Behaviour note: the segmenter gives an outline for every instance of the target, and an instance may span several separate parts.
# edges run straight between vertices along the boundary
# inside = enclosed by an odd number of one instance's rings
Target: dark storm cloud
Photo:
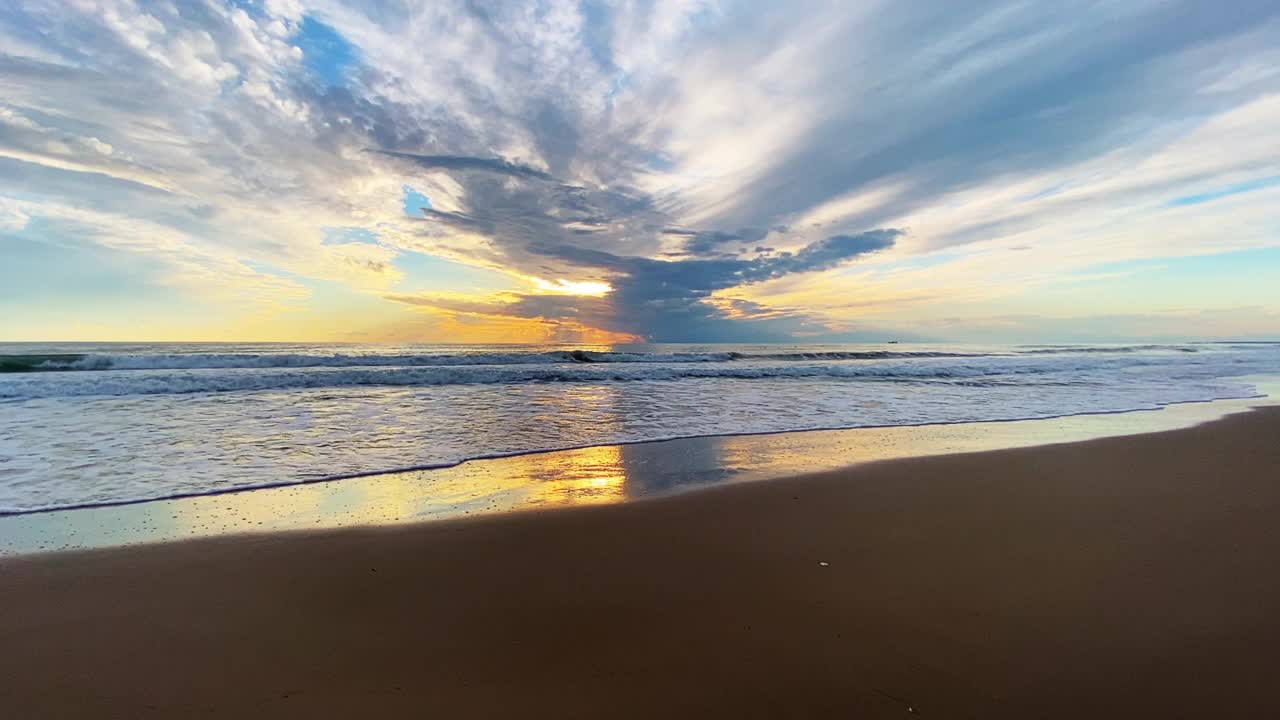
[[[830,335],[830,328],[821,317],[811,313],[790,309],[769,308],[746,300],[729,300],[722,303],[728,310],[693,299],[668,298],[629,310],[636,318],[621,313],[617,292],[602,297],[522,294],[516,293],[505,296],[501,301],[489,302],[410,295],[386,295],[386,299],[411,305],[480,316],[546,320],[556,322],[575,322],[587,326],[635,336],[650,342],[765,342],[792,340],[797,334]]]
[[[561,272],[564,266],[547,267],[547,256],[528,251],[533,244],[589,244],[592,248],[641,254],[657,250],[661,230],[670,221],[644,193],[621,186],[606,188],[570,184],[545,173],[502,160],[377,151],[383,155],[430,169],[446,171],[463,190],[458,199],[462,206],[455,211],[424,210],[425,219],[462,231],[484,235],[491,247],[504,255],[508,264],[535,274]]]
[[[667,261],[622,255],[571,245],[533,245],[529,251],[608,274],[614,291],[603,297],[515,294],[502,304],[390,295],[393,300],[456,311],[527,318],[567,319],[656,342],[762,341],[784,339],[798,332],[826,332],[829,328],[809,312],[769,311],[759,304],[742,301],[726,301],[729,310],[708,300],[714,292],[779,278],[785,275],[826,270],[857,257],[891,247],[901,231],[886,228],[853,235],[839,235],[815,242],[796,252],[752,259],[692,259]]]
[[[581,277],[583,268],[609,280],[614,292],[603,298],[516,294],[497,310],[487,303],[427,299],[419,302],[460,312],[482,312],[529,318],[573,319],[585,324],[658,341],[730,340],[735,341],[781,339],[798,330],[815,331],[814,318],[804,313],[738,316],[708,301],[712,293],[794,274],[827,270],[860,256],[891,247],[902,231],[891,229],[829,236],[792,252],[780,252],[746,259],[715,252],[729,245],[753,243],[767,236],[767,230],[745,229],[733,232],[670,228],[668,217],[643,193],[621,189],[604,189],[569,185],[545,173],[527,171],[507,161],[378,151],[387,156],[446,171],[463,187],[462,208],[454,212],[423,208],[425,220],[484,236],[506,264],[544,277]],[[655,260],[642,254],[654,251],[663,237],[687,237],[681,259]],[[397,301],[410,302],[403,296],[393,296]]]
[[[837,235],[809,244],[798,251],[747,259],[722,258],[718,259],[656,260],[644,257],[622,256],[598,250],[568,245],[535,245],[530,248],[533,252],[563,260],[573,264],[622,274],[637,287],[650,288],[649,293],[703,297],[715,291],[779,278],[789,274],[828,270],[859,256],[890,248],[903,231],[895,229],[878,229],[854,235]]]
[[[704,256],[724,252],[730,245],[752,243],[760,240],[768,235],[768,230],[744,229],[736,232],[712,231],[695,232],[675,230],[665,230],[664,234],[677,234],[690,236],[684,246],[684,251],[691,255]]]
[[[411,161],[420,166],[429,169],[468,171],[483,171],[515,177],[550,180],[551,176],[545,172],[499,158],[473,157],[450,155],[423,155],[383,150],[378,150],[381,154]]]

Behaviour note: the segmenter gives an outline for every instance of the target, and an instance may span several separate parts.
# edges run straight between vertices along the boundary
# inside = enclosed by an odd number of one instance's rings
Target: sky
[[[975,342],[1072,342],[1150,339],[1280,339],[1280,4],[1272,0],[789,2],[685,0],[430,0],[10,0],[0,5],[0,341],[94,340],[607,343],[634,342],[855,342],[891,339]]]

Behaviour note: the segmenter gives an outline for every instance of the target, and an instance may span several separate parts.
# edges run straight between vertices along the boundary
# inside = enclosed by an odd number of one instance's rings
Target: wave
[[[1052,345],[1023,346],[1027,349],[1017,350],[1016,354],[1027,355],[1088,353],[1093,354],[1146,352],[1155,351],[1171,351],[1189,353],[1197,353],[1199,349],[1183,345],[1163,345],[1149,344],[1147,345],[1110,346],[1074,346]]]
[[[18,373],[48,370],[70,369],[73,364],[84,359],[86,355],[78,354],[29,354],[25,355],[0,355],[0,373]]]
[[[1001,376],[1010,377],[1059,372],[1075,372],[1160,363],[1133,358],[1113,361],[992,358],[967,362],[921,363],[907,361],[855,364],[748,363],[700,364],[599,364],[503,366],[493,365],[410,367],[215,369],[178,370],[150,373],[68,373],[55,378],[43,373],[14,377],[0,384],[0,399],[27,399],[49,397],[209,393],[362,386],[422,386],[500,384],[636,382],[710,378],[747,380],[801,378],[925,381]]]
[[[997,417],[957,420],[924,420],[889,423],[843,423],[831,424],[813,423],[789,428],[682,434],[665,433],[648,437],[619,439],[614,442],[578,444],[554,444],[532,449],[473,453],[450,459],[414,464],[396,465],[343,472],[318,473],[260,482],[238,483],[229,486],[153,493],[104,499],[92,499],[17,506],[0,506],[0,518],[96,508],[106,508],[202,497],[208,497],[404,473],[447,469],[473,462],[614,446],[631,446],[712,437],[764,436],[799,433],[863,429],[961,425],[977,423],[1009,423],[1070,417],[1115,415],[1155,411],[1171,406],[1268,397],[1248,388],[1233,392],[1220,390],[1198,398],[1177,399],[1136,402],[1127,407],[1049,412],[1023,411]]]
[[[214,353],[109,355],[105,354],[80,354],[0,356],[0,371],[15,372],[104,371],[109,370],[155,370],[359,367],[435,367],[497,365],[546,365],[592,363],[660,363],[671,364],[725,362],[744,360],[806,361],[819,360],[860,360],[959,357],[978,357],[982,354],[937,352],[815,352],[758,354],[735,352],[679,353],[636,353],[566,350],[528,353],[419,354],[368,354]]]
[[[761,361],[794,362],[935,359],[1091,353],[1096,354],[1170,349],[1191,352],[1196,350],[1180,346],[1141,345],[1117,347],[1038,346],[1004,352],[970,352],[893,350],[757,352],[681,352],[665,353],[588,351],[579,349],[536,352],[486,353],[264,353],[224,352],[220,353],[52,354],[0,355],[0,372],[11,373],[127,370],[184,370],[217,369],[429,367],[596,364],[633,363],[668,364],[719,363]]]
[[[731,353],[735,359],[752,359],[786,361],[853,360],[916,359],[941,358],[971,358],[1001,356],[1001,353],[972,353],[929,351],[808,351],[810,352],[752,354],[748,353]]]

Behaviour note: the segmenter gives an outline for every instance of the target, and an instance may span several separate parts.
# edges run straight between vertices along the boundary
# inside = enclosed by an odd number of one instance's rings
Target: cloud
[[[768,230],[746,229],[735,232],[711,231],[698,232],[667,229],[662,232],[666,234],[685,235],[689,237],[684,246],[684,252],[693,255],[710,255],[724,250],[727,245],[744,245],[761,240],[768,235]]]
[[[797,252],[749,259],[706,259],[662,260],[620,255],[571,245],[533,245],[529,251],[577,266],[607,273],[613,290],[603,297],[509,294],[493,302],[394,295],[391,300],[455,311],[511,317],[571,320],[651,342],[687,342],[777,340],[799,333],[831,332],[831,328],[810,313],[789,311],[769,312],[758,304],[741,301],[718,304],[711,300],[713,293],[792,274],[826,270],[855,258],[892,247],[899,230],[877,230],[855,235],[833,236],[806,246]]]
[[[1238,98],[1200,92],[1215,67],[1209,49],[1276,19],[1274,3],[1244,1],[1225,14],[1209,3],[1191,1],[1135,6],[1094,6],[1091,10],[1039,4],[925,2],[874,13],[849,12],[846,7],[815,5],[809,13],[789,6],[720,43],[699,50],[672,80],[678,91],[652,90],[663,111],[654,115],[655,130],[691,134],[681,164],[693,168],[721,166],[743,171],[738,183],[693,190],[700,222],[763,225],[796,215],[857,188],[906,177],[905,190],[858,219],[865,224],[878,223],[962,186],[1082,160],[1140,139],[1172,118],[1179,122],[1229,107]],[[724,113],[739,113],[746,135],[759,134],[771,151],[765,161],[739,167],[737,158],[724,158],[712,133],[725,122],[717,113],[708,127],[700,127],[701,104],[714,100]],[[810,120],[776,129],[776,119],[794,108]],[[814,88],[838,84],[841,93],[814,93]],[[749,48],[780,48],[774,52],[749,54]],[[753,113],[772,100],[769,111]],[[737,150],[743,160],[758,157]]]
[[[686,230],[667,227],[671,218],[643,193],[630,188],[603,188],[570,184],[541,171],[501,159],[378,152],[432,170],[446,170],[462,190],[456,210],[421,209],[426,221],[458,232],[473,233],[486,239],[486,257],[541,277],[577,277],[585,270],[590,278],[606,278],[613,291],[604,299],[566,298],[533,294],[509,296],[495,308],[490,302],[476,305],[454,300],[419,303],[445,309],[509,317],[572,320],[617,333],[658,342],[687,342],[705,340],[785,339],[790,331],[812,330],[814,319],[808,314],[763,318],[730,313],[706,300],[719,291],[794,274],[828,270],[854,258],[891,247],[901,231],[893,229],[831,236],[789,251],[742,260],[731,256],[656,260],[633,252],[659,249],[664,238],[683,239],[683,253],[703,257],[728,244],[748,244],[764,238],[769,231],[745,230],[734,232]]]
[[[184,260],[183,277],[207,279],[230,267],[237,283],[262,283],[236,266],[270,268],[286,277],[399,300],[397,259],[408,253],[432,254],[506,273],[513,293],[472,298],[475,319],[500,311],[655,339],[778,339],[852,327],[870,307],[905,322],[1053,284],[1066,271],[1134,258],[1193,255],[1277,244],[1274,172],[1280,157],[1279,7],[1264,0],[1217,4],[1195,0],[1077,5],[993,1],[855,5],[804,0],[785,6],[685,0],[655,3],[299,0],[295,2],[172,3],[167,0],[30,1],[0,11],[0,196],[22,210],[2,224],[32,235],[81,207],[98,227],[137,228],[180,241],[181,253],[99,232],[84,237],[116,252]],[[537,283],[609,282],[615,290],[602,298],[539,294]],[[366,243],[332,243],[325,228],[364,228]],[[427,198],[421,213],[405,214],[405,186]]]
[[[551,176],[540,170],[498,158],[487,158],[445,155],[426,155],[378,150],[381,154],[411,161],[423,168],[461,171],[474,170],[491,172],[510,176],[550,180]]]

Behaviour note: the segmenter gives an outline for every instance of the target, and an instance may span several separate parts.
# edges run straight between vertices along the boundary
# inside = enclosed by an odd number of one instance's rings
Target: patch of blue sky
[[[1185,257],[1154,257],[1099,265],[1064,274],[1061,283],[1037,289],[1020,301],[1028,311],[1053,314],[1088,310],[1099,313],[1111,312],[1118,307],[1130,308],[1134,312],[1146,312],[1174,307],[1192,307],[1202,309],[1263,306],[1272,307],[1280,303],[1280,285],[1272,282],[1280,273],[1280,246]],[[1089,282],[1089,292],[1083,292],[1079,282]]]
[[[609,42],[610,38],[609,29],[612,20],[609,7],[599,0],[583,0],[579,7],[584,20],[580,33],[580,39],[596,61],[603,67],[610,68],[614,66],[611,48]]]
[[[157,290],[155,279],[164,276],[166,268],[154,259],[139,254],[110,249],[63,235],[61,231],[40,218],[32,218],[23,229],[11,232],[0,231],[0,239],[3,243],[3,260],[0,264],[0,299],[13,300],[38,298],[42,303],[56,300],[61,304],[71,306],[96,299],[151,298],[170,293]]]
[[[229,0],[229,4],[234,7],[244,10],[247,14],[256,19],[260,19],[266,16],[263,0]]]
[[[342,227],[328,226],[322,228],[323,237],[322,244],[329,245],[336,245],[352,243],[379,244],[379,237],[376,232],[365,227]]]
[[[301,275],[284,270],[269,264],[247,259],[242,259],[238,262],[257,273],[294,281],[304,284],[308,283],[311,279]]]
[[[405,215],[416,218],[423,218],[423,209],[430,209],[433,207],[428,197],[406,184],[402,186],[402,205]]]
[[[402,251],[391,263],[404,274],[397,286],[398,290],[406,292],[495,292],[513,289],[512,277],[500,272],[471,266],[447,259],[411,251]]]
[[[716,4],[708,3],[699,7],[687,18],[688,28],[687,32],[695,31],[700,32],[704,32],[713,28],[717,20],[723,19],[722,10]]]
[[[660,172],[668,172],[674,169],[674,164],[668,155],[657,152],[649,152],[644,154],[644,160],[647,165],[654,170]]]
[[[303,51],[303,65],[310,74],[329,86],[338,86],[344,84],[346,71],[357,61],[357,52],[355,47],[333,28],[307,14],[291,41]]]
[[[1253,179],[1207,192],[1183,196],[1170,201],[1165,205],[1173,207],[1178,207],[1202,204],[1240,194],[1272,187],[1280,186],[1280,175]]]
[[[34,234],[39,232],[41,227],[48,227],[48,222],[41,216],[32,214],[16,212],[8,216],[0,215],[0,239],[28,234]]]
[[[632,77],[630,73],[620,71],[614,74],[611,80],[609,88],[605,98],[611,102],[619,95],[628,89],[632,86]]]
[[[495,292],[513,289],[512,279],[504,273],[471,266],[446,259],[412,251],[401,250],[390,263],[402,273],[402,278],[395,284],[398,292]],[[256,272],[296,282],[314,292],[319,297],[331,296],[335,294],[350,295],[353,291],[334,281],[308,277],[287,271],[268,264],[250,260],[241,260],[242,264]]]
[[[1169,278],[1241,278],[1261,273],[1272,274],[1280,272],[1280,247],[1272,247],[1181,257],[1154,257],[1104,264],[1078,270],[1073,274],[1090,275],[1131,272],[1151,273]]]
[[[1023,202],[1027,202],[1045,198],[1056,194],[1062,191],[1068,185],[1068,181],[1063,181],[1051,185],[1043,189],[1020,198]]]
[[[942,250],[918,255],[914,255],[880,265],[875,266],[874,270],[878,274],[890,274],[897,271],[925,269],[940,266],[952,261],[964,254],[963,252],[954,250]],[[844,273],[852,275],[868,271],[866,267],[858,263],[854,263],[846,268]]]

